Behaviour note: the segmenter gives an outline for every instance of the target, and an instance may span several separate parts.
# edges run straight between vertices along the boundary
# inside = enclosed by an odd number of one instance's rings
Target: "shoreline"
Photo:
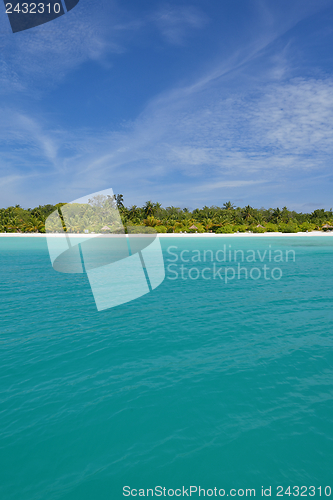
[[[213,238],[248,237],[260,238],[265,237],[310,237],[314,236],[333,237],[333,231],[330,232],[318,231],[307,232],[289,233],[276,232],[254,233],[218,233],[220,234],[212,233],[170,233],[136,234],[131,234],[131,237],[149,237],[156,236],[160,238],[198,238],[206,237]],[[118,238],[124,236],[117,234],[112,235],[100,234],[71,234],[67,235],[63,234],[45,233],[0,233],[0,237],[8,238],[12,237],[45,238],[60,238],[66,236],[73,238],[88,238],[101,236],[116,237]]]

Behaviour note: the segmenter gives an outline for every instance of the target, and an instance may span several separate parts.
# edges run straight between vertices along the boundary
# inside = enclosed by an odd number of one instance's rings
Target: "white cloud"
[[[120,54],[126,52],[136,36],[140,36],[151,25],[157,26],[164,40],[172,44],[182,44],[192,30],[202,28],[207,22],[206,16],[197,9],[191,6],[163,7],[152,14],[143,12],[136,20],[125,10],[123,5],[113,0],[101,0],[97,6],[94,0],[80,1],[75,9],[53,21],[32,29],[13,34],[10,30],[7,17],[3,12],[0,21],[0,45],[1,49],[0,72],[0,93],[33,92],[35,97],[41,91],[50,90],[70,72],[86,61],[97,61],[103,64],[105,57],[111,54]]]
[[[214,183],[204,184],[195,187],[190,190],[192,192],[209,192],[216,189],[226,188],[230,189],[243,187],[247,187],[260,184],[263,184],[267,181],[261,180],[254,181],[250,180],[235,180],[229,181],[225,180],[227,181],[222,181]]]
[[[159,196],[169,192],[177,200],[190,200],[197,192],[207,201],[219,190],[247,191],[256,192],[279,185],[282,189],[295,178],[308,172],[312,175],[324,174],[330,168],[333,151],[332,131],[333,115],[333,80],[296,79],[279,85],[269,84],[248,94],[230,96],[226,99],[218,96],[221,90],[208,88],[199,98],[192,94],[187,99],[166,101],[157,100],[156,105],[152,104],[135,122],[123,131],[96,135],[84,130],[73,132],[54,130],[34,118],[13,114],[10,128],[7,121],[2,123],[2,139],[7,145],[6,153],[1,155],[3,166],[24,155],[25,161],[22,170],[18,167],[14,175],[20,175],[24,172],[34,175],[39,168],[39,181],[52,182],[52,189],[62,193],[61,199],[73,199],[82,194],[109,186],[118,191],[117,186],[125,186],[135,199],[137,191],[142,193],[152,192]],[[16,152],[12,145],[20,141],[22,149]]]
[[[249,68],[278,35],[273,29],[271,34],[262,33],[246,46],[230,55],[212,69],[188,84],[171,90],[152,99],[137,119],[118,130],[103,133],[90,130],[61,130],[44,119],[9,109],[0,121],[2,142],[0,172],[7,184],[17,185],[17,195],[25,191],[27,199],[40,199],[39,192],[43,190],[42,202],[75,199],[82,195],[108,187],[123,191],[135,202],[153,197],[152,193],[164,203],[180,204],[179,200],[193,204],[193,198],[210,204],[218,191],[228,197],[229,190],[236,191],[239,198],[260,193],[264,189],[275,196],[278,189],[292,192],[293,180],[301,174],[323,175],[330,169],[333,150],[333,79],[283,79],[288,62],[287,53],[272,60],[278,70],[264,79],[265,70],[255,78],[249,78]],[[73,23],[73,29],[67,34],[54,23],[51,34],[46,25],[25,41],[24,34],[13,52],[15,65],[22,60],[18,75],[10,74],[11,65],[4,63],[5,79],[15,81],[17,86],[30,84],[37,78],[45,78],[39,68],[43,67],[47,78],[57,77],[86,58],[100,58],[107,50],[122,51],[123,46],[106,42],[108,38],[98,34],[97,24],[106,27],[99,18],[89,20],[92,24],[91,30],[81,23],[79,10],[76,18],[66,17],[66,23]],[[198,12],[182,7],[176,10],[166,9],[153,18],[168,43],[182,44],[189,29],[201,28],[201,21]],[[133,24],[114,24],[120,33],[141,29],[147,19]],[[36,60],[32,61],[37,45],[42,49]],[[274,21],[265,13],[270,28]],[[59,37],[61,45],[53,46]],[[8,176],[8,165],[13,169]],[[4,196],[13,194],[6,190]]]
[[[191,29],[199,29],[204,27],[208,22],[207,16],[200,10],[192,6],[165,6],[152,16],[152,20],[157,26],[161,32],[162,36],[170,43],[176,45],[183,44]]]
[[[39,91],[52,88],[69,72],[74,70],[82,63],[89,60],[100,61],[106,55],[111,53],[118,54],[123,52],[127,34],[135,29],[134,25],[120,26],[115,2],[111,0],[101,0],[97,8],[95,0],[87,0],[80,2],[73,10],[57,19],[32,29],[13,34],[3,29],[0,35],[1,56],[0,71],[1,93],[16,91],[33,92],[34,99]]]
[[[160,100],[155,107],[152,103],[148,111],[141,116],[126,133],[111,134],[102,147],[104,151],[97,155],[85,172],[88,176],[117,182],[126,175],[128,188],[134,190],[140,181],[142,187],[148,182],[152,190],[160,184],[173,190],[178,190],[178,197],[186,185],[184,196],[190,197],[191,192],[206,190],[207,197],[218,188],[248,187],[258,185],[288,182],[302,172],[323,172],[330,168],[333,151],[332,131],[333,115],[333,80],[306,80],[296,79],[279,85],[269,84],[258,89],[255,94],[237,95],[224,99],[218,96],[219,90],[207,89],[207,95],[195,96],[175,102],[165,101],[162,107]],[[182,183],[177,183],[177,178],[181,179]]]
[[[299,155],[312,154],[333,154],[333,80],[329,79],[324,80],[304,79],[299,78],[281,86],[273,86],[262,99],[257,109],[252,109],[253,121],[255,125],[255,129],[264,130],[264,134],[259,142],[264,146],[277,149],[286,153],[290,151]]]
[[[55,131],[49,132],[45,129],[44,125],[35,118],[14,111],[10,108],[4,108],[0,110],[0,127],[1,137],[0,141],[1,149],[0,157],[2,161],[6,158],[12,159],[16,157],[17,165],[24,164],[26,165],[34,161],[45,161],[54,167],[57,165],[58,149],[62,139]]]

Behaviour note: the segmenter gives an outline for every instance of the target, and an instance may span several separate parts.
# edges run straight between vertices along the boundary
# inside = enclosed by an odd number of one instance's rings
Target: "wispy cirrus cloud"
[[[331,155],[333,151],[333,130],[332,126],[333,110],[333,80],[329,79],[297,78],[283,85],[274,85],[261,100],[259,108],[253,107],[250,112],[252,121],[258,129],[265,130],[265,135],[257,140],[258,144],[286,153],[291,151],[295,154],[302,155],[312,154],[321,155]]]
[[[155,193],[163,202],[168,203],[171,195],[174,204],[191,203],[196,193],[204,204],[215,200],[218,192],[223,196],[245,197],[250,187],[253,198],[257,198],[263,189],[276,195],[277,188],[287,191],[286,184],[306,185],[308,175],[328,184],[333,150],[333,79],[295,79],[279,83],[268,83],[247,94],[234,92],[226,97],[219,96],[219,87],[209,87],[197,97],[191,92],[186,99],[160,98],[150,105],[136,120],[121,131],[107,132],[96,134],[91,130],[66,131],[53,129],[33,118],[14,113],[10,128],[2,122],[2,164],[21,158],[24,150],[25,164],[17,163],[16,175],[33,175],[38,169],[40,182],[44,178],[53,180],[45,192],[49,197],[52,190],[61,192],[65,198],[71,199],[90,190],[96,190],[109,185],[135,199],[147,197],[147,192]],[[13,144],[21,141],[21,150],[15,152]],[[12,182],[18,182],[14,174]]]
[[[147,114],[143,113],[127,132],[111,135],[104,145],[105,153],[100,155],[87,165],[83,175],[90,176],[89,172],[98,172],[103,178],[116,179],[120,175],[114,172],[119,168],[133,180],[133,191],[138,179],[161,191],[158,187],[162,182],[164,188],[172,183],[174,195],[180,200],[192,197],[190,192],[205,192],[207,200],[218,189],[244,188],[265,183],[273,185],[290,182],[301,175],[317,175],[330,169],[333,150],[332,132],[333,114],[333,80],[297,79],[278,84],[268,84],[252,93],[239,95],[235,93],[227,98],[218,97],[219,89],[207,89],[207,95],[201,94],[201,103],[196,95],[189,98],[186,103],[166,102],[162,108],[160,100],[156,109],[151,105]],[[179,187],[178,194],[174,191],[177,177],[182,180],[186,189]],[[128,178],[127,187],[132,182]]]
[[[88,61],[103,62],[108,56],[126,53],[139,37],[152,26],[156,27],[166,43],[181,45],[192,30],[204,27],[207,22],[207,16],[197,8],[190,6],[158,6],[149,12],[143,11],[141,15],[135,18],[125,10],[123,5],[113,0],[101,0],[98,4],[93,0],[85,0],[69,13],[49,23],[13,35],[10,30],[7,16],[1,11],[0,24],[0,45],[1,49],[0,68],[0,93],[29,92],[34,88],[34,93],[49,90],[63,80],[68,73],[76,70],[79,66]]]
[[[3,162],[6,158],[11,160],[16,159],[16,166],[25,165],[35,162],[46,162],[56,168],[59,147],[59,143],[63,140],[56,131],[47,131],[41,122],[35,118],[18,112],[8,107],[0,110],[0,128],[1,140],[0,138],[1,148],[0,157]]]
[[[274,51],[272,45],[277,38],[304,17],[304,11],[299,12],[280,23],[271,8],[263,13],[264,27],[249,42],[234,49],[187,81],[151,97],[137,117],[113,129],[63,128],[39,114],[9,109],[0,123],[2,141],[0,158],[3,178],[6,182],[5,199],[10,199],[15,189],[21,200],[37,199],[43,202],[75,199],[84,194],[111,186],[117,192],[122,192],[134,203],[139,203],[153,197],[166,204],[185,205],[212,204],[231,199],[245,199],[247,203],[272,205],[292,204],[284,199],[295,195],[295,182],[308,198],[312,185],[328,185],[333,147],[333,78],[295,77],[289,58],[293,49],[286,44]],[[148,23],[155,23],[168,44],[180,46],[190,31],[200,29],[207,20],[202,21],[199,11],[183,7],[164,6],[151,15],[146,14],[136,21],[114,22],[115,30],[124,34],[129,29],[140,31]],[[102,57],[105,52],[126,50],[121,43],[109,46],[93,29],[93,49],[88,36],[80,48],[81,35],[77,35],[68,61],[57,66],[57,49],[55,49],[55,70],[43,62],[50,71],[67,72],[69,62]],[[293,205],[301,205],[302,195],[297,195]],[[59,51],[59,57],[65,50],[64,45]],[[8,164],[14,170],[8,175]]]
[[[206,26],[209,21],[208,16],[202,11],[191,5],[182,5],[174,6],[166,5],[151,16],[151,20],[155,23],[164,38],[170,43],[176,45],[180,45],[184,43],[186,38],[193,29],[201,29]]]
[[[78,131],[70,138],[71,150],[66,153],[57,145],[66,134],[54,131],[40,133],[41,127],[35,124],[33,143],[49,166],[45,175],[49,177],[53,168],[54,186],[74,199],[78,190],[98,189],[106,185],[119,186],[136,199],[138,187],[144,192],[148,191],[161,195],[167,191],[169,199],[171,191],[175,203],[191,202],[194,193],[200,193],[201,199],[208,201],[219,190],[224,193],[237,193],[238,198],[250,188],[252,193],[260,193],[264,186],[269,191],[299,178],[301,172],[305,183],[307,174],[318,176],[329,172],[333,150],[332,132],[333,112],[333,83],[332,79],[320,80],[307,80],[298,78],[279,85],[274,84],[263,87],[253,95],[236,95],[218,99],[216,89],[203,97],[200,106],[196,98],[180,105],[165,102],[165,108],[150,106],[149,112],[143,114],[123,131],[95,135],[90,131]],[[20,118],[14,125],[23,135],[30,120]],[[33,149],[30,162],[34,159]],[[58,170],[62,174],[56,178]]]
[[[77,7],[65,15],[51,22],[26,31],[15,34],[5,32],[0,35],[1,57],[0,72],[1,92],[30,92],[33,86],[35,92],[52,88],[70,71],[74,70],[82,63],[89,60],[98,60],[108,53],[118,53],[123,50],[122,41],[115,30],[113,38],[109,36],[110,23],[116,24],[118,20],[109,13],[113,2],[101,2],[99,8],[94,8],[93,0],[87,0],[84,2],[80,2]],[[103,12],[109,12],[108,20],[103,16]],[[2,24],[8,21],[2,20]]]

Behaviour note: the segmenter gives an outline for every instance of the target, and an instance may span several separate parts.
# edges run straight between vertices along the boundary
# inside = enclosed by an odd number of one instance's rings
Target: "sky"
[[[229,200],[237,206],[270,207],[286,207],[301,212],[310,212],[318,208],[331,209],[333,201],[333,0],[180,0],[167,2],[156,0],[81,0],[73,10],[49,23],[16,34],[11,33],[4,6],[0,4],[0,207],[19,204],[26,208],[49,203],[68,202],[97,191],[112,188],[114,192],[123,194],[126,206],[141,205],[148,200],[167,206],[187,207],[218,206]]]

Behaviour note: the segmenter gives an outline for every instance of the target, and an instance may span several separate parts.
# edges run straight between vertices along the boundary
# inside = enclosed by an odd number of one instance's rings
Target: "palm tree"
[[[116,202],[117,208],[123,208],[124,206],[123,199],[123,195],[121,194],[119,194],[114,196]]]
[[[25,230],[29,232],[45,232],[45,223],[33,216],[31,216],[29,220],[26,222],[25,226]]]
[[[247,221],[248,221],[252,218],[254,211],[254,209],[249,205],[242,210],[242,217]]]
[[[227,210],[231,210],[235,208],[235,205],[230,202],[232,201],[227,201],[229,202],[225,202],[223,205],[223,209]]]
[[[211,219],[211,218],[206,217],[204,218],[200,221],[205,228],[207,230],[208,230],[212,227],[213,223]]]
[[[151,215],[153,215],[154,210],[155,206],[151,201],[147,201],[144,206],[144,213],[146,218]]]
[[[153,216],[148,216],[143,222],[145,226],[154,227],[157,225],[161,225],[162,223],[162,221],[158,219]]]
[[[279,223],[282,219],[282,211],[278,208],[276,208],[273,212],[271,217],[271,221],[275,223]]]

